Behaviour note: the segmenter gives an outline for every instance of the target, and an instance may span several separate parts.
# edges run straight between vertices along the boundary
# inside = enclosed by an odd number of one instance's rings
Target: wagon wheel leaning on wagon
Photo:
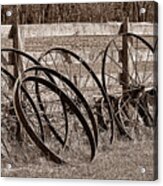
[[[125,135],[127,134],[132,138],[134,138],[136,128],[143,125],[151,126],[155,123],[153,121],[157,111],[156,107],[157,87],[157,81],[154,76],[154,70],[156,69],[155,58],[155,46],[151,46],[155,42],[154,38],[150,38],[152,44],[151,44],[141,37],[131,33],[127,33],[125,34],[119,35],[112,39],[109,43],[105,50],[102,65],[102,79],[104,88],[107,93],[108,91],[108,96],[114,97],[115,101],[114,110],[115,110],[114,117],[115,117],[117,126],[121,134]],[[147,102],[146,101],[150,91],[156,93],[153,95],[154,99],[152,99],[151,103]],[[123,47],[124,43],[123,42],[127,43],[126,44],[125,48]]]

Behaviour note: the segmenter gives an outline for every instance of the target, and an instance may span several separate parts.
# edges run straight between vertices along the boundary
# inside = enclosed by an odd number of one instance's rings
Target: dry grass
[[[154,180],[155,176],[154,156],[154,145],[153,140],[148,138],[144,136],[142,140],[129,141],[120,139],[120,141],[116,140],[111,146],[107,140],[107,136],[100,138],[100,142],[98,151],[96,156],[92,163],[84,163],[77,165],[72,165],[68,164],[62,165],[58,165],[50,161],[47,161],[45,158],[35,151],[29,151],[27,163],[19,158],[17,161],[15,166],[9,167],[8,166],[9,161],[6,161],[4,158],[2,161],[2,168],[1,172],[3,177],[36,177],[49,178],[80,179],[107,179],[142,180]],[[141,173],[141,169],[143,166],[146,170],[145,174]],[[17,152],[20,152],[19,149],[16,149]]]

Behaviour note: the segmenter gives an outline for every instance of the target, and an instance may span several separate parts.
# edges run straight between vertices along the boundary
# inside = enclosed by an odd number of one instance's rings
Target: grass
[[[107,140],[107,136],[103,137],[101,135],[98,151],[96,156],[92,163],[84,163],[77,165],[66,164],[64,165],[58,165],[53,162],[46,160],[43,156],[37,155],[39,154],[36,150],[28,153],[28,161],[23,163],[23,160],[18,159],[15,166],[10,167],[6,165],[10,163],[2,159],[2,166],[1,173],[3,177],[31,177],[35,178],[39,177],[44,178],[53,178],[76,179],[112,179],[135,180],[155,180],[154,151],[154,141],[144,136],[142,140],[129,141],[127,140],[115,140],[113,144],[109,144],[109,140]],[[141,169],[143,166],[146,170],[145,174],[141,173]],[[15,151],[19,153],[18,149]]]

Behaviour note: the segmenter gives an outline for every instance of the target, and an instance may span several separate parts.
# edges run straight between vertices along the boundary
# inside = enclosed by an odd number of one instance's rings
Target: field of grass
[[[9,166],[10,162],[2,158],[2,168],[1,173],[3,177],[31,177],[35,178],[39,177],[46,178],[53,178],[76,179],[107,179],[140,180],[153,180],[157,178],[155,176],[156,172],[155,157],[157,156],[154,152],[153,132],[150,130],[145,129],[146,131],[146,135],[143,135],[141,140],[128,141],[124,139],[119,140],[115,140],[113,144],[109,144],[109,141],[106,133],[101,135],[100,142],[97,154],[93,162],[89,163],[84,163],[76,165],[66,164],[62,165],[58,165],[52,162],[47,160],[36,151],[34,152],[28,152],[29,156],[27,161],[23,161],[20,155],[14,165]],[[145,173],[142,173],[142,168],[145,168]],[[15,150],[15,152],[20,152],[20,149]],[[16,157],[19,154],[15,154]]]

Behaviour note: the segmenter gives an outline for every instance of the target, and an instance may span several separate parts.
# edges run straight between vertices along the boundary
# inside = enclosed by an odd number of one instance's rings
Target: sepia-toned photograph
[[[129,180],[152,181],[158,179],[158,59],[158,4],[153,1],[123,2],[84,3],[7,5],[1,5],[1,177],[39,178],[78,179],[121,180]]]

